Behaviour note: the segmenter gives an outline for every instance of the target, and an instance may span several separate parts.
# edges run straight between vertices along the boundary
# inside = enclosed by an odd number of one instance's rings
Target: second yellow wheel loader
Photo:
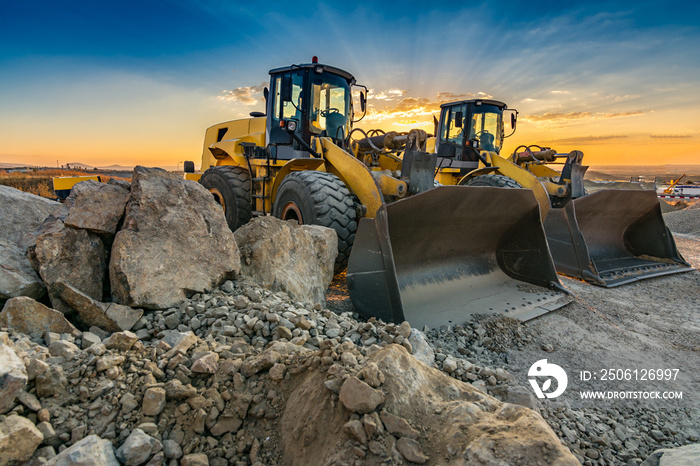
[[[501,156],[500,151],[505,134],[504,115],[510,114],[510,127],[515,132],[517,111],[508,109],[505,103],[493,100],[473,99],[442,104],[440,120],[436,124],[437,179],[444,185],[495,186],[503,188],[526,188],[532,190],[539,203],[549,245],[557,270],[562,273],[582,278],[593,284],[610,287],[647,278],[693,270],[677,250],[674,240],[663,219],[656,192],[609,189],[587,194],[582,181],[587,167],[582,165],[583,153],[577,150],[567,154],[557,154],[554,150],[537,146],[518,147],[509,158]],[[554,170],[550,165],[559,163],[561,171]]]
[[[408,321],[415,327],[465,322],[471,314],[501,313],[525,320],[561,307],[572,299],[562,290],[547,246],[536,200],[530,190],[481,189],[455,186],[434,187],[436,155],[424,152],[425,134],[416,130],[394,142],[404,148],[403,159],[373,142],[373,135],[352,142],[354,76],[344,70],[313,62],[270,70],[270,88],[265,90],[266,113],[253,112],[250,118],[217,124],[206,130],[202,162],[203,175],[189,173],[186,177],[199,180],[223,207],[229,225],[233,231],[255,216],[266,215],[334,228],[338,235],[337,271],[347,266],[347,280],[350,296],[359,313],[395,322]],[[360,107],[365,112],[365,92],[360,92]]]

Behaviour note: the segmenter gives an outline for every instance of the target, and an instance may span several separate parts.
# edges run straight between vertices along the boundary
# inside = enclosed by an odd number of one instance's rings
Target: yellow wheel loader
[[[583,182],[587,166],[582,165],[583,153],[579,151],[559,155],[551,148],[535,146],[519,146],[510,157],[501,157],[500,152],[505,135],[504,120],[509,124],[512,136],[516,126],[517,111],[507,108],[506,104],[495,100],[474,99],[442,104],[440,119],[436,124],[437,179],[442,185],[495,186],[502,188],[526,188],[532,191],[539,202],[540,210],[552,256],[559,272],[584,279],[596,285],[611,287],[651,277],[693,270],[677,250],[673,237],[664,222],[656,192],[608,189],[587,195]],[[561,172],[551,168],[551,164],[560,164]]]
[[[426,134],[416,130],[393,141],[379,142],[375,133],[355,141],[351,136],[354,117],[352,91],[356,79],[348,72],[315,61],[271,70],[269,90],[265,89],[266,113],[252,112],[250,118],[217,124],[206,130],[202,160],[203,174],[187,173],[187,178],[199,180],[223,207],[228,224],[233,231],[256,216],[270,215],[304,224],[315,224],[333,228],[338,234],[337,272],[346,267],[349,294],[358,312],[393,322],[409,321],[413,326],[461,323],[472,314],[504,313],[525,320],[570,303],[571,297],[563,292],[548,250],[536,200],[530,190],[481,189],[450,186],[435,188],[434,178],[437,156],[425,151]],[[366,88],[358,85],[361,111],[365,112]],[[391,148],[393,143],[402,148],[401,158]]]

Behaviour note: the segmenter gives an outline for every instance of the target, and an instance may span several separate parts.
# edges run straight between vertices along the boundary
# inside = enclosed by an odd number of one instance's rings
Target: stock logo
[[[534,363],[530,368],[528,372],[529,381],[538,398],[542,399],[547,398],[555,398],[561,395],[565,390],[568,383],[568,378],[566,373],[559,365],[548,363],[545,358]],[[552,384],[552,379],[556,380],[556,390],[549,392]],[[541,386],[538,384],[538,378],[545,378]]]

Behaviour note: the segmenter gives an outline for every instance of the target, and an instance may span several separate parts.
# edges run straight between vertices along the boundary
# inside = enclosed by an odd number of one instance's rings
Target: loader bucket
[[[462,324],[473,314],[503,314],[510,317],[527,320],[559,308],[571,301],[571,297],[562,290],[548,249],[536,199],[530,190],[489,187],[443,186],[381,207],[374,219],[361,218],[347,269],[348,290],[356,310],[366,317],[376,317],[388,322],[401,322],[406,320],[414,327]]]
[[[674,240],[663,219],[659,203],[655,192],[610,189],[594,193],[572,201],[562,208],[551,210],[545,220],[545,228],[551,251],[557,270],[564,274],[582,278],[591,283],[606,287],[612,287],[647,278],[693,270],[678,251]]]

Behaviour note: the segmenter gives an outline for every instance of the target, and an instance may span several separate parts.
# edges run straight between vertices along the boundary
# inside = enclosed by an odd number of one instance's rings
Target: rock
[[[34,243],[36,230],[53,211],[61,206],[60,203],[6,186],[0,184],[0,238],[10,243],[17,245],[22,251]]]
[[[392,414],[384,410],[380,412],[380,417],[388,432],[398,437],[404,437],[412,439],[418,438],[419,432],[411,427],[409,423],[406,420]]]
[[[49,422],[45,421],[36,425],[37,428],[41,433],[44,440],[49,440],[55,436],[55,432],[52,426]]]
[[[36,389],[36,395],[41,398],[45,398],[58,395],[64,392],[67,381],[61,366],[50,365],[47,369],[36,375],[35,383]]]
[[[103,343],[107,349],[116,349],[122,351],[127,351],[138,341],[138,337],[133,333],[127,330],[122,332],[116,332],[109,336]]]
[[[67,360],[73,359],[80,350],[77,346],[69,341],[65,340],[58,340],[52,342],[49,346],[49,352],[52,356],[57,357],[61,357]]]
[[[127,466],[140,465],[144,463],[154,454],[162,450],[162,444],[156,439],[150,436],[140,429],[136,427],[130,434],[123,444],[116,451],[116,458],[123,464]]]
[[[90,347],[95,344],[101,343],[102,339],[97,335],[91,332],[83,332],[81,336],[81,348],[86,349]]]
[[[189,454],[184,456],[180,462],[180,466],[209,466],[209,461],[207,455],[202,453],[195,453]]]
[[[314,225],[300,226],[293,222],[286,222],[273,217],[268,216],[255,218],[234,232],[241,252],[242,264],[241,275],[250,279],[261,286],[276,291],[283,291],[296,300],[303,302],[325,304],[325,292],[333,278],[334,263],[337,252],[337,235],[334,230]]]
[[[25,389],[27,383],[28,377],[24,364],[11,347],[0,343],[0,414],[5,413],[14,407],[16,396]]]
[[[152,416],[154,417],[161,413],[166,404],[166,390],[160,387],[151,387],[146,390],[143,397],[142,408],[142,414],[146,416]]]
[[[663,449],[657,450],[645,459],[640,466],[695,466],[700,464],[700,444],[696,443],[675,448]]]
[[[371,386],[354,376],[349,376],[342,385],[339,398],[341,402],[349,411],[361,414],[368,413],[374,411],[378,406],[384,402],[385,398],[384,392],[373,388]]]
[[[138,402],[135,396],[131,393],[125,393],[119,401],[122,407],[122,413],[126,414],[132,411],[138,407]]]
[[[443,362],[443,370],[448,373],[454,373],[457,369],[457,361],[454,357],[450,356],[448,356]]]
[[[89,295],[62,281],[58,281],[52,286],[51,291],[55,293],[73,309],[76,311],[81,321],[87,325],[97,327],[110,332],[118,332],[124,330],[130,330],[143,315],[143,310],[115,303],[103,303],[98,300],[92,299]]]
[[[120,366],[126,360],[125,356],[116,354],[107,354],[98,358],[95,365],[95,370],[98,372],[102,372],[107,370],[113,367]]]
[[[221,415],[218,420],[212,427],[210,431],[213,436],[218,437],[230,432],[235,432],[239,429],[243,422],[243,420],[238,417],[234,416],[225,416]]]
[[[275,363],[269,370],[269,375],[271,380],[276,381],[280,381],[284,379],[286,368],[285,364]]]
[[[32,393],[24,391],[20,391],[17,395],[17,400],[26,407],[33,411],[37,412],[41,410],[42,408],[41,404],[35,395]]]
[[[34,424],[25,417],[14,415],[10,415],[0,422],[0,466],[25,462],[30,459],[42,441],[43,437],[42,433],[36,428]]]
[[[51,332],[63,334],[69,334],[77,337],[81,334],[65,317],[62,313],[49,308],[29,297],[17,297],[7,301],[0,315],[0,327],[4,327],[28,335],[33,338],[41,338],[47,332]]]
[[[35,299],[39,299],[45,294],[46,290],[43,282],[32,267],[25,250],[12,243],[0,238],[0,301],[20,296],[26,296]]]
[[[102,439],[96,435],[89,435],[60,453],[46,463],[46,466],[91,466],[95,465],[108,466],[120,466],[115,456],[110,440]]]
[[[172,353],[179,352],[185,353],[200,340],[196,336],[192,331],[185,332],[171,331],[165,333],[162,341],[168,344],[172,349]]]
[[[506,396],[506,402],[526,407],[539,412],[537,401],[530,389],[519,386],[514,386],[512,385],[507,387]]]
[[[182,449],[178,443],[171,439],[163,440],[163,450],[164,454],[167,459],[178,459],[182,457],[183,453]]]
[[[178,379],[174,379],[165,384],[166,396],[167,399],[186,399],[196,395],[196,389],[189,384],[183,385]]]
[[[273,350],[269,349],[260,354],[245,359],[241,366],[240,371],[245,377],[249,377],[258,373],[264,370],[268,370],[281,360],[281,354]]]
[[[427,462],[429,458],[422,453],[420,444],[415,440],[407,438],[401,438],[397,441],[396,446],[400,454],[407,460],[411,462],[419,464],[423,464]]]
[[[416,329],[412,329],[408,339],[409,342],[413,348],[412,355],[425,364],[432,366],[435,360],[435,354],[424,333]]]
[[[385,379],[384,375],[375,363],[370,363],[358,373],[358,376],[362,378],[369,385],[374,388],[378,388],[383,383]]]
[[[97,301],[101,301],[103,294],[103,285],[106,268],[106,251],[100,238],[83,230],[68,228],[59,220],[55,220],[49,225],[44,225],[42,234],[38,235],[35,253],[39,266],[39,274],[49,289],[49,295],[53,308],[64,313],[72,313],[73,309],[63,301],[56,290],[52,290],[52,286],[59,281],[69,284]]]
[[[240,270],[240,258],[235,239],[228,227],[222,210],[207,190],[198,183],[182,179],[175,174],[153,168],[136,167],[133,172],[131,194],[126,210],[123,228],[117,233],[113,244],[109,272],[113,295],[119,303],[135,307],[162,309],[176,307],[184,301],[190,292],[202,292],[216,287],[225,280],[234,276]]]
[[[70,196],[73,202],[68,214],[64,221],[65,225],[73,228],[84,229],[94,233],[112,235],[116,233],[118,223],[122,219],[130,191],[114,184],[101,183],[93,180],[89,180],[78,183],[72,188]]]
[[[367,434],[364,429],[362,422],[358,420],[351,420],[346,423],[343,427],[344,432],[356,440],[363,444],[367,444]]]
[[[217,372],[218,368],[217,362],[219,358],[218,354],[209,350],[208,352],[202,356],[195,360],[191,367],[191,371],[195,373],[206,374],[213,374]]]
[[[413,439],[402,437],[396,442],[396,449],[412,461],[429,461],[422,452],[430,452],[430,460],[441,464],[449,459],[460,459],[454,464],[540,464],[579,465],[578,461],[561,442],[540,415],[526,408],[501,402],[475,389],[470,385],[424,364],[411,356],[403,346],[390,344],[367,355],[360,363],[359,370],[373,361],[386,377],[382,386],[384,410],[427,431],[420,435],[421,444],[413,443]],[[294,378],[297,385],[292,387],[280,420],[280,447],[284,457],[293,458],[299,464],[333,464],[348,463],[354,447],[348,444],[348,437],[342,428],[348,421],[347,411],[332,408],[336,405],[335,394],[323,385],[329,375],[321,371],[312,371],[303,377]],[[371,464],[376,460],[382,461],[391,455],[393,434],[376,432],[384,422],[361,416],[363,427],[374,432],[374,438],[368,438],[365,463]],[[347,402],[342,391],[362,382],[355,377],[349,375],[341,389],[340,403]],[[364,391],[376,390],[365,384]]]

